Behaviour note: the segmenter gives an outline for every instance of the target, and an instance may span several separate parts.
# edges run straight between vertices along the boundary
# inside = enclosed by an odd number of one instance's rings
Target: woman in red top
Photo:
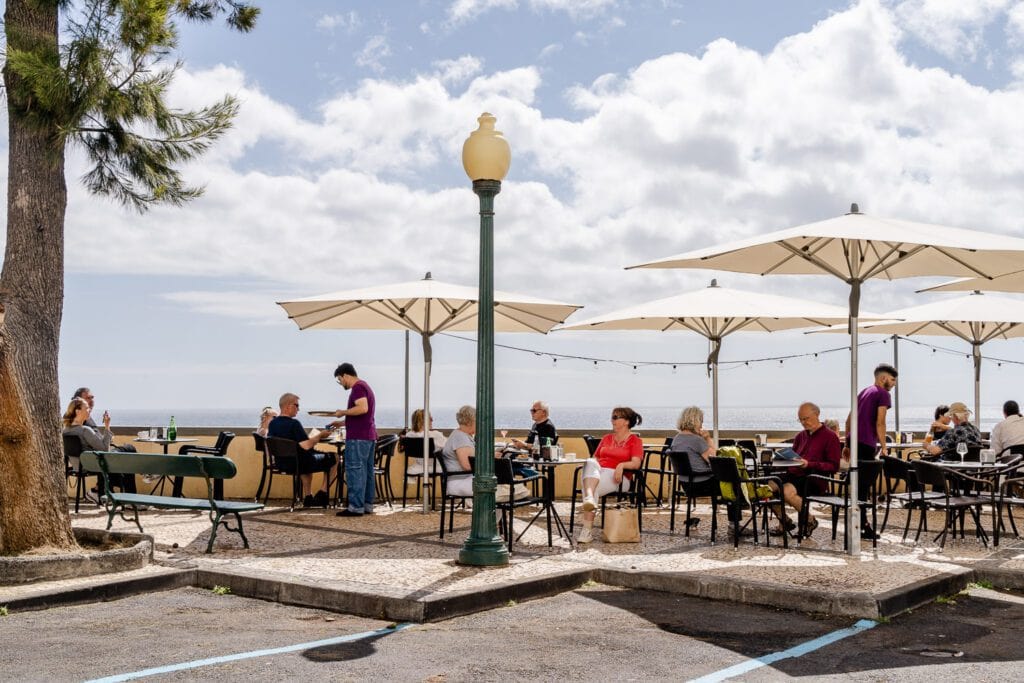
[[[588,459],[583,466],[583,527],[577,540],[580,543],[589,543],[593,537],[592,529],[598,498],[618,490],[628,492],[632,476],[631,471],[641,468],[643,453],[643,444],[640,438],[629,430],[642,423],[642,417],[629,407],[616,407],[612,412],[611,420],[613,431],[601,440],[592,458]]]

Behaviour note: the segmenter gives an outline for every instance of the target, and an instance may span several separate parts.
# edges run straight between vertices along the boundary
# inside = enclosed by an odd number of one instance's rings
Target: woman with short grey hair
[[[475,445],[476,411],[474,407],[465,404],[456,412],[457,429],[453,430],[442,450],[442,456],[445,467],[449,475],[460,472],[472,472],[469,458],[475,455]],[[447,488],[448,495],[457,496],[473,496],[472,476],[449,477]]]
[[[713,437],[703,427],[704,413],[698,406],[690,406],[683,409],[677,421],[679,432],[672,440],[669,450],[677,472],[683,468],[676,464],[676,458],[685,455],[692,473],[692,481],[696,483],[712,479],[710,463],[710,457],[715,454]]]

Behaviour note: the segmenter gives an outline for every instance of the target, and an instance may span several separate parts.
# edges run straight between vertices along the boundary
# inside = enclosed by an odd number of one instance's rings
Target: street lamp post
[[[494,348],[493,226],[494,202],[510,164],[510,147],[500,132],[494,129],[496,118],[487,112],[478,117],[479,126],[464,143],[462,158],[465,171],[473,183],[473,191],[480,199],[480,249],[479,272],[476,417],[476,454],[473,481],[473,503],[471,533],[459,553],[458,563],[477,566],[495,566],[508,564],[508,550],[497,532],[495,509],[496,479],[494,475],[493,441],[494,429]]]

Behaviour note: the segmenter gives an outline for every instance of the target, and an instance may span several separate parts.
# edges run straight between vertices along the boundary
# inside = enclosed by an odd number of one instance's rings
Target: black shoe
[[[862,540],[876,540],[881,537],[868,525],[862,527],[860,536]]]
[[[311,495],[306,495],[303,500],[303,508],[309,508],[314,507],[314,497]]]
[[[322,491],[317,492],[313,498],[312,505],[318,507],[327,508],[329,504],[329,496],[326,491],[320,490]]]
[[[336,516],[341,517],[360,517],[364,516],[364,513],[352,511],[346,508],[346,509],[336,512]]]

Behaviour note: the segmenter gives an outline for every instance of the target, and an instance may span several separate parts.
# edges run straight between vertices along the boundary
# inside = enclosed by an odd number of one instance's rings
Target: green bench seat
[[[91,471],[98,471],[104,474],[140,474],[164,476],[201,477],[206,481],[208,498],[186,498],[118,492],[110,490],[109,476],[104,476],[108,519],[107,530],[111,528],[114,516],[120,512],[123,519],[135,522],[141,533],[143,529],[138,514],[138,505],[165,509],[177,509],[209,512],[212,528],[206,552],[211,554],[219,525],[240,535],[245,548],[250,548],[244,533],[240,513],[263,509],[263,504],[251,502],[215,500],[213,492],[214,479],[230,479],[237,474],[236,465],[227,457],[207,456],[146,454],[132,453],[88,451],[81,454],[82,468]],[[234,515],[238,528],[231,528],[224,515]],[[125,511],[131,509],[134,519],[125,518]]]

